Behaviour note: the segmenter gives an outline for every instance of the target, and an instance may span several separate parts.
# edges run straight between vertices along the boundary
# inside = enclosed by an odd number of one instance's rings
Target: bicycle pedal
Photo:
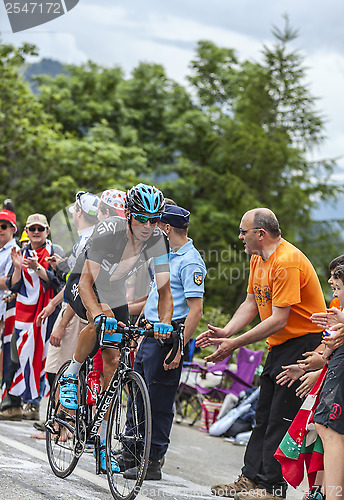
[[[75,415],[71,415],[63,409],[61,409],[56,415],[56,417],[60,419],[65,421],[66,422],[71,422],[75,423],[76,419]]]
[[[58,434],[58,432],[54,427],[54,421],[50,420],[45,423],[45,428],[52,434]]]

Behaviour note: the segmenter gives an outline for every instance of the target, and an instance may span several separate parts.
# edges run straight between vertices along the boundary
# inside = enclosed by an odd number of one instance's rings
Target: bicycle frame
[[[125,376],[125,372],[131,371],[131,367],[129,366],[130,360],[130,348],[126,345],[121,351],[120,359],[117,367],[106,390],[103,394],[100,401],[97,405],[95,413],[92,420],[87,428],[88,439],[93,439],[97,434],[103,420],[114,399],[116,392],[120,393],[122,388],[118,384],[122,385],[122,381]],[[119,404],[121,404],[121,398],[119,398]]]
[[[59,390],[61,380],[70,362],[62,365],[55,379],[48,405],[46,427],[47,431],[46,444],[49,463],[55,475],[64,479],[73,472],[87,443],[94,444],[96,461],[96,475],[105,471],[102,452],[106,454],[106,472],[111,493],[115,499],[127,500],[135,498],[147,471],[151,438],[152,421],[149,394],[144,379],[131,368],[130,352],[132,347],[132,341],[137,341],[141,336],[154,337],[153,330],[130,325],[117,328],[117,336],[106,340],[106,344],[102,342],[105,329],[105,322],[103,322],[100,338],[100,345],[109,348],[120,349],[119,362],[105,391],[100,395],[89,386],[88,375],[91,368],[91,361],[89,357],[82,366],[79,376],[78,395],[78,408],[69,410],[61,404]],[[179,347],[182,353],[184,325],[179,325],[166,342],[173,346],[166,362],[172,362]],[[123,467],[130,463],[139,470],[135,483],[124,481],[118,472],[127,470]],[[106,437],[101,444],[99,431],[106,415],[109,415]],[[88,404],[87,391],[91,390],[95,404]],[[65,430],[70,432],[72,439],[60,439]],[[116,458],[120,453],[122,462]]]

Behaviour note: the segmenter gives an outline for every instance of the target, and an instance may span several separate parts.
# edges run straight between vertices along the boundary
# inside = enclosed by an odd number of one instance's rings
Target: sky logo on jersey
[[[4,0],[5,7],[11,26],[13,34],[15,33],[35,27],[53,20],[65,14],[75,7],[79,2],[79,0],[54,0],[50,1],[44,0],[33,1],[21,0]]]

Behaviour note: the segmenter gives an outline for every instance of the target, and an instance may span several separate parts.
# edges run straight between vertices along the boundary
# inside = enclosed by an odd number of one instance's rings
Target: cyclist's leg
[[[77,345],[75,351],[74,355],[74,359],[78,362],[82,364],[90,353],[94,347],[97,340],[95,326],[92,318],[91,318],[87,312],[87,317],[89,324],[80,332]]]
[[[81,330],[73,358],[73,360],[68,370],[66,370],[66,375],[73,373],[74,374],[78,374],[80,367],[94,348],[97,341],[97,336],[93,319],[89,313],[85,310],[85,314],[89,322],[87,326]],[[99,304],[102,309],[103,313],[109,316],[113,316],[113,314],[106,304]],[[73,361],[78,365],[74,371],[73,369]]]
[[[81,366],[94,347],[97,341],[95,326],[92,318],[86,310],[79,313],[85,315],[90,323],[80,332],[75,352],[72,361],[62,377],[61,377],[60,400],[61,404],[66,408],[72,410],[77,409],[78,405],[77,397],[78,377]],[[109,310],[112,315],[112,313],[106,305],[100,304],[106,315]]]

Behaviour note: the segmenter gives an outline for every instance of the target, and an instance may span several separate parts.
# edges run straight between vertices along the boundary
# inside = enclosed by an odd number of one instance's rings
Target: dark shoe
[[[119,455],[115,457],[120,468],[120,472],[123,472],[133,468],[137,465],[137,461],[136,461],[134,456],[130,452],[124,451]]]
[[[160,460],[152,459],[150,459],[148,465],[147,471],[144,480],[161,480],[162,478],[161,465]],[[132,468],[127,470],[123,473],[123,477],[126,479],[133,479],[133,480],[137,479],[139,471],[139,467],[134,467]]]
[[[23,412],[21,407],[14,407],[12,406],[0,411],[0,420],[23,421],[22,420],[23,416]]]
[[[45,432],[46,431],[45,422],[43,421],[38,421],[40,422],[35,422],[33,423],[33,427],[37,430],[41,432]]]
[[[34,404],[30,402],[28,402],[24,404],[23,409],[23,418],[27,420],[39,420],[39,410],[40,406],[38,404]]]

